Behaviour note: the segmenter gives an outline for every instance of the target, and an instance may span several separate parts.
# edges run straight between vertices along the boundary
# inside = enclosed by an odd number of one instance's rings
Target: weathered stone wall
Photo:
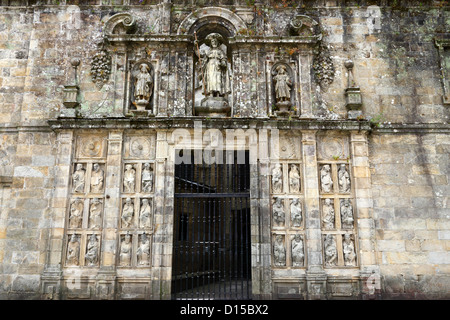
[[[296,12],[320,22],[324,45],[328,47],[334,70],[332,83],[321,87],[316,82],[311,84],[312,98],[311,109],[318,118],[336,114],[338,119],[345,119],[347,114],[344,91],[347,86],[347,71],[343,62],[353,59],[355,83],[361,89],[364,119],[372,119],[373,131],[368,138],[370,172],[355,169],[356,178],[361,178],[357,196],[370,202],[362,212],[359,236],[369,239],[374,230],[375,243],[361,242],[359,252],[370,260],[373,246],[375,259],[371,264],[379,266],[381,281],[380,289],[383,297],[434,298],[449,297],[449,220],[450,168],[449,106],[444,104],[438,51],[433,38],[449,31],[450,12],[447,1],[404,2],[400,1],[289,1],[195,1],[172,1],[171,20],[158,19],[161,13],[169,13],[156,1],[109,1],[100,5],[99,1],[31,1],[1,1],[0,18],[0,299],[42,298],[42,274],[47,264],[57,265],[57,252],[62,250],[65,228],[63,223],[67,205],[66,191],[72,159],[57,155],[72,155],[74,145],[71,137],[61,140],[49,127],[48,120],[58,118],[62,109],[63,86],[73,80],[73,70],[69,62],[74,56],[81,59],[78,71],[80,86],[80,113],[85,117],[103,118],[111,115],[120,116],[124,104],[121,84],[126,48],[118,46],[113,79],[99,90],[92,81],[90,62],[108,18],[119,12],[132,12],[137,18],[141,35],[175,34],[183,19],[198,8],[205,6],[222,6],[238,14],[246,23],[251,36],[278,36],[284,34],[292,15],[292,6],[296,5]],[[174,115],[176,103],[190,95],[189,81],[177,67],[178,62],[188,71],[192,66],[184,47],[175,52],[169,44],[160,51],[155,41],[153,58],[161,61],[160,102],[166,115]],[[254,56],[252,44],[241,55],[250,57],[240,65],[242,112],[235,115],[255,117],[264,116],[266,80],[263,76],[266,55],[273,58],[275,54],[260,46]],[[107,238],[110,242],[104,258],[108,265],[113,265],[115,241]],[[164,150],[157,166],[162,173],[172,171],[165,162]],[[304,154],[304,162],[311,161],[308,174],[314,172],[314,155]],[[303,131],[307,144],[315,145],[315,136]],[[362,152],[352,165],[357,168],[367,156]],[[270,278],[268,269],[261,267],[261,278]],[[260,283],[266,293],[271,290],[271,283]],[[188,104],[184,112],[189,116],[193,108]],[[160,143],[164,145],[164,133],[159,133]],[[110,231],[114,229],[114,219],[111,214]],[[320,243],[315,243],[316,251],[320,251]],[[164,195],[159,202],[164,208]],[[162,259],[169,259],[159,251]],[[171,263],[164,260],[164,268]],[[264,258],[270,260],[266,251]],[[165,219],[161,213],[158,219]]]

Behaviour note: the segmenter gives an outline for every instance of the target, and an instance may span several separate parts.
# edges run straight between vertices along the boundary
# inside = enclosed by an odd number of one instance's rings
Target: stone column
[[[172,260],[173,222],[173,178],[174,162],[168,162],[168,152],[167,131],[161,130],[157,132],[156,145],[155,174],[154,219],[154,230],[152,246],[152,299],[159,300],[165,300],[170,299],[171,269]]]
[[[117,232],[120,216],[120,202],[121,170],[123,131],[110,131],[108,137],[106,166],[105,179],[105,195],[103,217],[103,232],[101,248],[101,265],[97,277],[97,294],[99,299],[112,299],[114,296],[114,284],[116,276],[116,255],[118,251],[117,244]]]
[[[380,274],[379,267],[376,260],[375,244],[376,240],[375,235],[375,224],[373,216],[373,201],[371,185],[371,178],[369,166],[369,154],[368,147],[367,132],[351,131],[351,150],[352,172],[355,194],[356,207],[355,218],[356,224],[358,228],[359,242],[359,248],[361,292],[363,298],[374,298],[380,291]]]
[[[262,129],[259,133],[258,139],[258,155],[249,155],[252,157],[258,157],[258,164],[250,164],[250,181],[251,187],[250,191],[251,205],[251,231],[252,257],[251,261],[252,265],[252,290],[253,298],[258,299],[270,299],[272,290],[271,275],[271,244],[270,221],[270,169],[268,133],[266,129]]]
[[[59,299],[61,292],[61,282],[62,270],[61,266],[63,261],[64,243],[64,234],[66,210],[68,205],[70,190],[69,191],[71,172],[71,165],[74,149],[74,138],[73,131],[62,131],[57,133],[57,141],[58,151],[55,166],[55,185],[54,196],[52,202],[52,212],[49,222],[50,226],[47,246],[45,267],[41,277],[41,293],[43,299]]]
[[[326,275],[323,269],[322,254],[322,246],[320,222],[319,191],[319,186],[317,162],[317,151],[316,130],[304,130],[302,134],[303,157],[304,169],[305,201],[305,212],[306,244],[305,248],[307,259],[307,266],[306,275],[308,295],[308,299],[319,299],[324,298],[326,287]]]

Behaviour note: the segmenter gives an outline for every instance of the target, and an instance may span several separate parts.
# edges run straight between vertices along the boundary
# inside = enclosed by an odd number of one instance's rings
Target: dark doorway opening
[[[216,161],[205,163],[202,151],[192,150],[178,150],[175,169],[174,236],[172,274],[172,299],[251,299],[251,257],[250,220],[250,171],[248,151],[225,151],[215,155]]]

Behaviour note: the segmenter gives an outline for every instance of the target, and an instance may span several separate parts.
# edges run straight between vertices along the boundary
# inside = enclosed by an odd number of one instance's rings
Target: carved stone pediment
[[[129,13],[118,13],[109,18],[105,24],[104,33],[107,36],[115,34],[130,34],[134,33],[137,29],[136,19]]]

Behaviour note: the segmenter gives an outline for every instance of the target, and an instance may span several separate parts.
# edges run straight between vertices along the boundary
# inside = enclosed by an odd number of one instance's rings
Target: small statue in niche
[[[81,227],[83,208],[83,201],[80,199],[75,199],[71,201],[71,206],[69,220],[69,227],[72,228],[79,228]]]
[[[320,173],[321,179],[321,186],[322,192],[326,193],[330,193],[332,191],[333,183],[331,175],[331,168],[329,164],[322,166]]]
[[[142,192],[148,193],[152,192],[153,186],[153,172],[150,163],[144,163],[142,171]]]
[[[134,89],[134,96],[135,100],[134,104],[135,104],[138,110],[145,110],[145,107],[148,105],[153,92],[153,78],[150,73],[150,67],[144,63],[139,64],[139,73],[135,74]]]
[[[329,234],[328,233],[325,237],[324,243],[325,253],[325,265],[328,266],[336,266],[337,264],[337,250],[335,241],[333,235]]]
[[[102,223],[101,218],[101,202],[98,198],[94,198],[91,202],[90,209],[89,214],[90,212],[90,218],[89,222],[91,230],[92,229],[101,228]]]
[[[97,237],[95,234],[92,234],[87,245],[87,251],[85,257],[88,266],[93,266],[97,264],[98,258],[98,249],[99,249]]]
[[[150,219],[151,211],[151,206],[149,202],[149,199],[144,198],[143,200],[142,198],[142,204],[140,210],[140,214],[139,227],[142,228],[146,228],[150,227],[151,217]]]
[[[277,235],[273,246],[274,264],[276,266],[285,266],[286,264],[286,250],[284,245],[283,236],[279,235]]]
[[[119,256],[120,260],[119,265],[122,266],[130,266],[131,264],[131,256],[132,248],[131,235],[127,233],[124,237],[125,238],[121,241],[120,252]]]
[[[72,176],[73,184],[73,192],[76,193],[84,193],[85,179],[85,169],[83,168],[83,164],[78,164],[76,165],[76,169]]]
[[[335,215],[334,206],[331,200],[332,199],[325,199],[323,207],[323,226],[325,230],[329,230],[334,229],[335,225]]]
[[[291,96],[290,92],[291,90],[292,82],[288,73],[287,74],[286,66],[280,65],[276,67],[277,73],[273,77],[275,84],[275,94],[277,105],[279,104],[290,105],[290,100]]]
[[[93,165],[93,169],[91,174],[91,178],[90,182],[91,186],[91,192],[94,193],[99,193],[102,191],[103,187],[104,173],[102,169],[98,163],[94,163]]]
[[[283,183],[281,164],[277,163],[274,168],[272,172],[272,189],[273,193],[282,193],[282,189]]]
[[[137,250],[138,265],[149,265],[150,249],[150,243],[148,238],[146,234],[144,232],[141,237],[141,242]]]
[[[347,193],[350,192],[350,177],[345,164],[341,164],[338,171],[338,178],[339,188],[339,192],[343,193]]]
[[[293,193],[298,193],[300,189],[300,174],[297,165],[293,164],[294,165],[291,165],[289,173],[289,182],[290,192]]]
[[[294,198],[292,201],[291,206],[290,205],[291,212],[292,226],[295,227],[301,227],[302,223],[302,212],[301,203],[300,203],[298,198]]]
[[[69,241],[67,251],[67,265],[75,265],[73,266],[79,265],[80,244],[76,235],[72,234]]]
[[[343,248],[344,262],[346,266],[356,266],[356,255],[353,241],[350,234],[346,234],[344,235]]]
[[[230,91],[228,72],[227,57],[225,52],[220,47],[224,40],[220,34],[216,33],[210,33],[205,39],[205,43],[211,48],[206,52],[195,51],[201,62],[203,92],[205,96],[222,97]],[[198,45],[197,39],[195,44]]]
[[[124,192],[127,193],[133,193],[135,192],[135,188],[136,172],[132,165],[131,164],[127,164],[125,167],[124,178]]]
[[[126,198],[123,208],[122,213],[121,219],[122,221],[122,226],[123,228],[127,228],[130,227],[134,214],[134,204],[131,198]]]
[[[342,199],[341,202],[340,210],[341,216],[342,228],[348,229],[352,229],[354,220],[353,215],[353,209],[351,204],[350,199]]]
[[[273,206],[273,216],[274,224],[277,226],[284,226],[285,222],[285,217],[284,206],[281,198],[276,198],[274,203]]]
[[[292,256],[293,266],[296,267],[300,267],[304,266],[304,246],[303,241],[300,235],[296,234],[292,240],[291,244],[292,252]]]

